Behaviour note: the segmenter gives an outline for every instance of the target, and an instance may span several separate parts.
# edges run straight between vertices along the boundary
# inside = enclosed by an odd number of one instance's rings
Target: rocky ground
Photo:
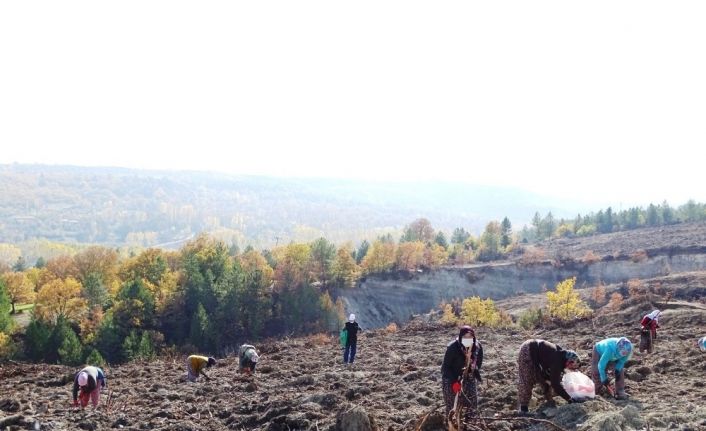
[[[99,409],[82,411],[71,406],[72,375],[77,369],[61,366],[10,363],[0,364],[0,429],[169,430],[323,430],[368,429],[391,430],[442,430],[440,367],[446,343],[455,336],[457,329],[419,318],[403,328],[365,332],[360,336],[358,358],[354,367],[344,367],[336,337],[322,335],[299,339],[277,340],[258,345],[263,357],[254,378],[237,375],[234,357],[221,358],[216,368],[210,370],[211,381],[184,382],[184,358],[165,358],[146,363],[138,362],[107,368],[108,386]],[[593,430],[706,429],[706,388],[702,383],[706,365],[706,353],[699,352],[695,341],[706,332],[706,309],[695,297],[687,301],[673,294],[669,298],[652,296],[648,301],[627,301],[623,310],[616,312],[600,311],[596,317],[564,327],[551,326],[530,331],[515,328],[497,329],[479,328],[477,332],[485,347],[484,383],[479,387],[481,416],[489,419],[475,424],[480,429],[505,430],[538,429]],[[537,419],[549,420],[555,425],[513,417],[516,406],[516,357],[520,342],[533,337],[544,338],[580,352],[586,366],[593,343],[604,337],[626,335],[637,343],[636,320],[655,305],[665,310],[656,352],[651,355],[635,355],[629,363],[626,386],[631,399],[624,401],[600,398],[580,404],[568,404],[556,397],[557,407],[533,404]],[[662,287],[702,289],[706,284],[706,274],[698,273],[652,281]],[[542,303],[543,295],[528,295],[499,302],[500,306],[511,311]],[[355,427],[371,420],[375,428]],[[608,290],[620,290],[622,286],[608,286]]]

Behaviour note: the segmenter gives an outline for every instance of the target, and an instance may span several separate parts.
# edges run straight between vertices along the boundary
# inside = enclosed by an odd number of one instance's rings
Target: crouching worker
[[[660,326],[659,321],[661,314],[660,310],[653,310],[652,312],[644,316],[641,321],[641,332],[639,350],[641,352],[645,352],[652,353],[655,341],[657,337],[657,330]]]
[[[540,339],[526,340],[521,346],[518,357],[518,393],[520,412],[527,413],[533,387],[537,384],[541,385],[547,402],[552,404],[554,395],[558,395],[570,402],[574,401],[561,384],[564,369],[577,370],[580,364],[580,360],[576,352],[562,349],[559,345]]]
[[[73,405],[78,407],[80,398],[80,404],[82,408],[86,407],[90,398],[94,408],[98,407],[101,389],[105,389],[106,385],[106,379],[103,370],[94,366],[87,366],[77,373],[74,378],[73,395]]]
[[[592,375],[597,395],[603,387],[614,397],[618,399],[626,399],[627,395],[625,392],[625,372],[624,368],[625,364],[632,356],[633,346],[629,339],[625,337],[619,338],[607,338],[595,344],[593,349],[592,360]],[[615,386],[611,386],[607,373],[607,368],[613,365],[615,376]]]
[[[191,382],[196,382],[200,374],[208,380],[210,380],[209,376],[205,374],[204,369],[212,367],[216,364],[216,359],[212,357],[208,357],[197,355],[191,355],[186,359],[187,371],[187,380]]]
[[[444,357],[442,367],[442,391],[445,403],[447,420],[455,422],[456,418],[451,417],[452,411],[456,412],[453,416],[469,420],[477,413],[477,394],[476,381],[481,382],[480,370],[483,359],[483,350],[481,344],[476,339],[474,330],[469,326],[464,326],[460,328],[458,337],[448,344]]]
[[[259,361],[259,356],[254,346],[245,344],[240,347],[239,352],[239,372],[249,375],[254,373],[256,366]]]

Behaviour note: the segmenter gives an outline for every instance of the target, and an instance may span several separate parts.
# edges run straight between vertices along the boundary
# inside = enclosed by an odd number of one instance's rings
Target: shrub
[[[507,316],[504,318],[491,299],[482,300],[476,296],[475,297],[467,298],[463,300],[461,308],[461,320],[466,323],[472,326],[480,326],[497,327],[508,323]]]
[[[648,258],[647,252],[643,249],[641,249],[636,251],[631,254],[631,258],[632,262],[637,263],[644,261]]]
[[[385,332],[389,334],[395,333],[398,331],[398,327],[396,323],[392,322],[385,328]]]
[[[610,299],[607,305],[608,308],[612,311],[617,311],[621,309],[623,302],[623,297],[620,293],[616,292],[612,293],[614,294],[611,294]]]
[[[4,332],[0,332],[0,360],[8,359],[14,355],[15,351],[15,346],[10,336]]]
[[[305,344],[309,347],[318,346],[323,346],[332,344],[332,338],[328,334],[322,333],[318,333],[308,337]]]
[[[454,324],[458,321],[458,317],[454,311],[452,304],[446,303],[441,305],[442,311],[441,322],[447,324]]]
[[[576,235],[581,237],[588,236],[595,234],[597,230],[596,226],[592,224],[588,224],[590,225],[584,225],[579,228],[576,233]]]
[[[645,298],[647,290],[644,284],[638,279],[630,279],[627,283],[629,297],[637,300],[641,300]]]
[[[540,308],[533,308],[528,309],[521,313],[518,319],[518,325],[523,328],[528,330],[533,329],[539,326],[543,323],[545,316],[544,311]]]
[[[579,294],[574,289],[576,278],[575,277],[564,280],[556,285],[556,292],[548,291],[547,296],[549,304],[549,316],[557,318],[566,321],[581,317],[588,315],[590,311],[586,304],[581,300]]]
[[[586,264],[592,264],[601,261],[601,257],[595,253],[591,250],[588,250],[581,259],[582,262]]]
[[[606,298],[606,290],[604,284],[599,284],[593,288],[591,292],[591,298],[597,307],[604,305]]]
[[[528,265],[540,263],[547,259],[546,253],[543,249],[535,247],[527,247],[524,251],[523,255],[520,259],[520,263],[523,265]]]
[[[106,364],[105,360],[103,358],[98,351],[94,348],[87,357],[85,361],[86,364],[89,365],[104,367]]]

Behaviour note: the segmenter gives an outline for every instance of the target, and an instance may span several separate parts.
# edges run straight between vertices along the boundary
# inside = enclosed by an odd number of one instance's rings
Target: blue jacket
[[[623,369],[625,364],[632,354],[632,352],[626,356],[623,356],[618,352],[617,345],[619,338],[608,338],[596,343],[595,348],[600,356],[600,359],[598,363],[598,369],[601,382],[605,382],[607,379],[607,374],[606,369],[610,362],[615,362],[615,372],[618,373]]]

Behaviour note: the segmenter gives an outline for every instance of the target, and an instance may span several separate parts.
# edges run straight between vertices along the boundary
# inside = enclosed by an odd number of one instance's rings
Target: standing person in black
[[[460,328],[458,337],[448,344],[444,357],[441,370],[442,374],[442,391],[445,403],[447,420],[451,419],[450,414],[456,408],[464,409],[460,412],[467,421],[477,413],[477,394],[476,381],[482,382],[480,371],[483,359],[483,348],[476,338],[474,330],[469,326],[464,326]],[[463,375],[467,365],[469,371]],[[455,401],[458,394],[458,402]]]
[[[352,312],[349,317],[349,321],[345,325],[345,329],[347,333],[346,343],[344,353],[344,364],[353,364],[355,358],[357,347],[357,334],[360,329],[359,324],[355,321],[356,317]]]
[[[573,401],[562,385],[562,376],[565,369],[576,370],[580,364],[580,360],[576,352],[569,350],[565,350],[559,345],[540,339],[533,339],[525,341],[521,346],[518,357],[518,393],[520,413],[528,413],[528,407],[534,385],[538,384],[542,386],[546,401],[550,403],[553,402],[552,388],[555,393],[569,402]]]

